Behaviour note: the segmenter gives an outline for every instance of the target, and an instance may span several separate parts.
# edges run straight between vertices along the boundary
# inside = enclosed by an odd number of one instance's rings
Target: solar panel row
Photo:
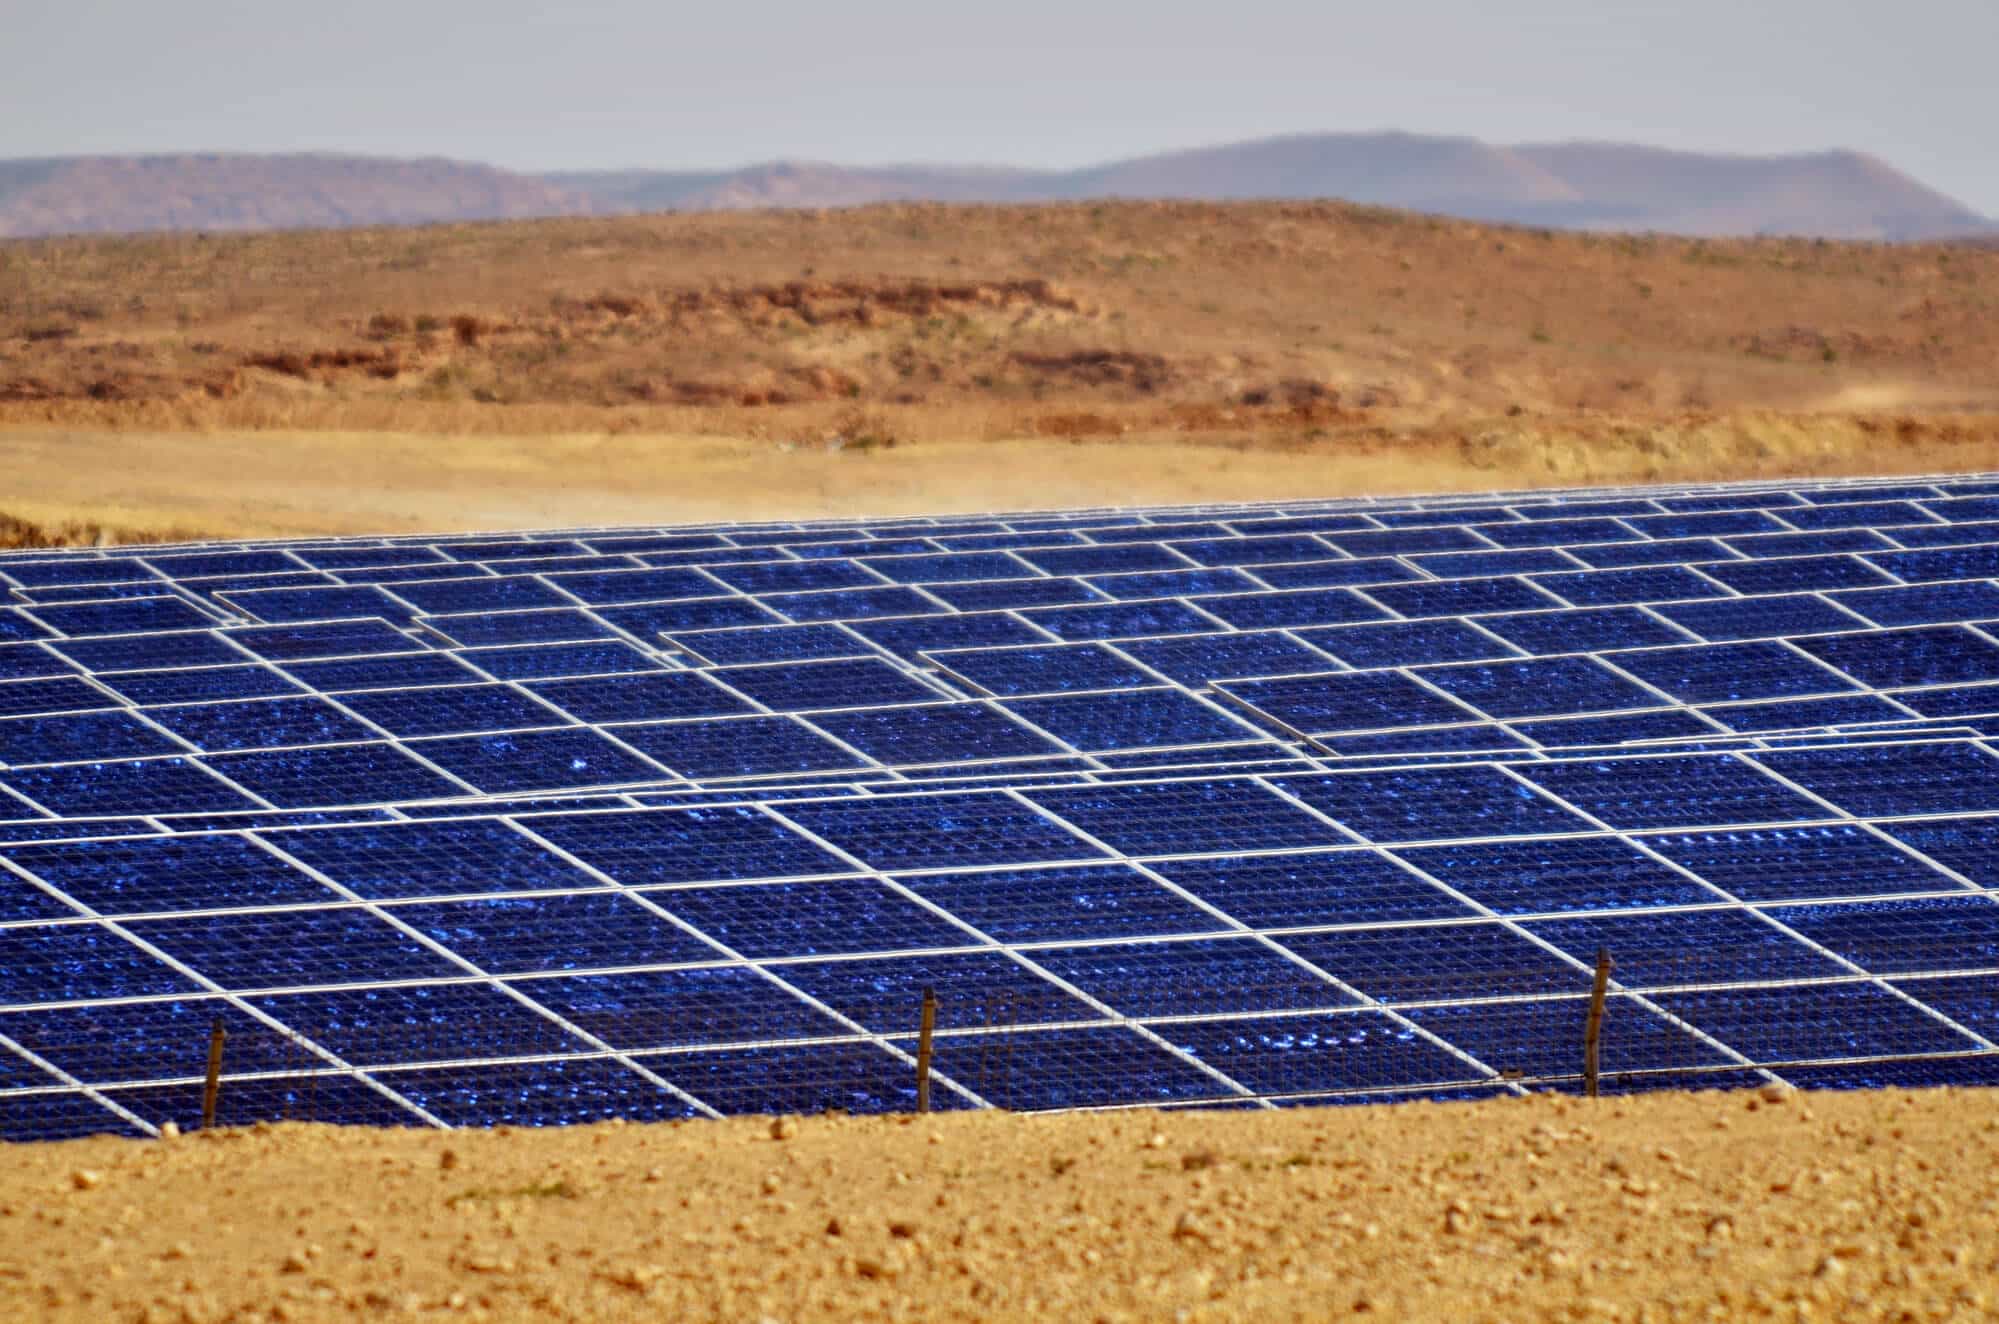
[[[464,537],[321,540],[0,555],[0,1133],[146,1132],[188,1110],[210,1021],[232,1033],[228,1096],[241,1117],[303,1107],[332,1120],[445,1124],[910,1105],[915,1008],[925,987],[941,997],[940,1085],[949,1106],[1063,1107],[1366,1098],[1574,1087],[1577,1027],[1596,949],[1617,953],[1605,1057],[1622,1087],[1784,1078],[1833,1085],[1999,1077],[1989,977],[1999,973],[1999,765],[1987,740],[1999,708],[1999,479],[1968,477],[1783,487],[1723,487]]]

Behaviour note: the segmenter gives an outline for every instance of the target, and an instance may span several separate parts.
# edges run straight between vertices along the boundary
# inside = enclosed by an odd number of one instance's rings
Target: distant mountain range
[[[529,175],[443,159],[408,160],[322,155],[197,155],[0,161],[0,237],[87,232],[304,228],[660,211],[842,206],[892,201],[1029,203],[1111,198],[1232,199],[1334,199],[1476,219],[1544,226],[1719,236],[1780,234],[1849,239],[1914,240],[1999,236],[1999,224],[1871,156],[1847,151],[1760,157],[1691,153],[1612,143],[1500,146],[1468,138],[1374,133],[1298,135],[1147,156],[1071,171],[965,166],[858,167],[781,161],[725,171],[582,171]]]

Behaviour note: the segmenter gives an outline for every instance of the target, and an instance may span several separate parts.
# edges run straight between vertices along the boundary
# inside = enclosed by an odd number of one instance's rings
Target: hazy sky
[[[103,152],[324,150],[466,157],[519,168],[724,166],[783,156],[865,163],[950,160],[1060,166],[1280,132],[1401,128],[1513,141],[1604,137],[1686,148],[1765,152],[1848,146],[1873,152],[1988,214],[1999,214],[1993,59],[1999,48],[1999,2],[1988,0],[1382,0],[1366,4],[1067,0],[781,2],[600,0],[0,0],[0,157]]]

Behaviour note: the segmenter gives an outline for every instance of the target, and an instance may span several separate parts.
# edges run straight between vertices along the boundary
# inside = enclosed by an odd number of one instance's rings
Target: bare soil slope
[[[1404,1320],[1977,1320],[1999,1315],[1998,1121],[1987,1093],[1660,1094],[1596,1104],[1545,1096],[1518,1101],[1279,1112],[783,1119],[455,1134],[278,1126],[156,1142],[97,1140],[7,1148],[0,1163],[0,1317],[56,1321],[313,1320],[438,1317],[495,1320],[1247,1320],[1361,1318]]]
[[[1854,384],[1891,385],[1929,403],[1999,405],[1999,253],[1972,246],[1889,247],[1788,241],[1711,242],[1511,230],[1331,204],[1122,204],[1015,207],[880,206],[849,211],[660,216],[243,236],[49,240],[0,243],[0,421],[153,403],[208,422],[344,418],[394,430],[398,420],[449,418],[482,431],[542,431],[521,406],[607,411],[594,421],[654,424],[664,416],[739,433],[796,406],[909,406],[962,426],[976,409],[1024,430],[1310,431],[1375,419],[1509,410],[1651,414],[1753,407],[1821,409]]]
[[[767,455],[868,454],[884,463],[831,470],[820,510],[899,509],[912,444],[967,444],[936,508],[1060,505],[1072,491],[999,480],[1039,454],[1023,443],[1071,443],[1079,465],[1136,474],[1129,499],[1192,499],[1253,488],[1174,485],[1161,455],[1219,448],[1285,474],[1285,494],[1984,467],[1999,450],[1999,250],[1969,245],[1891,247],[1788,241],[1707,242],[1505,229],[1333,204],[1125,204],[1036,207],[879,206],[851,211],[658,216],[220,237],[97,238],[0,243],[0,425],[43,458],[6,474],[0,508],[27,519],[119,524],[137,504],[180,524],[231,488],[246,435],[269,436],[271,456],[311,453],[304,489],[236,528],[353,528],[352,507],[310,487],[362,433],[404,436],[417,452],[439,437],[582,437],[648,457],[625,491],[659,499],[688,437],[717,438]],[[569,449],[506,444],[508,474],[548,489],[567,486]],[[171,448],[181,496],[136,498],[123,480]],[[741,517],[802,511],[786,481],[739,486]],[[418,496],[392,527],[457,526],[459,516]],[[150,440],[166,434],[216,434],[213,452]],[[571,503],[556,522],[591,522],[598,507]],[[126,432],[134,464],[100,440]]]

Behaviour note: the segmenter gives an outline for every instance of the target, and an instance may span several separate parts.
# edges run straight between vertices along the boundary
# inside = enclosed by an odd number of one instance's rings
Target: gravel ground
[[[1258,1112],[778,1119],[451,1133],[276,1125],[151,1141],[100,1139],[8,1148],[0,1165],[0,1320],[193,1321],[439,1317],[499,1320],[1191,1320],[1372,1318],[1418,1320],[1955,1320],[1999,1317],[1999,1111],[1990,1092],[1949,1091],[1800,1094],[1772,1091]]]

